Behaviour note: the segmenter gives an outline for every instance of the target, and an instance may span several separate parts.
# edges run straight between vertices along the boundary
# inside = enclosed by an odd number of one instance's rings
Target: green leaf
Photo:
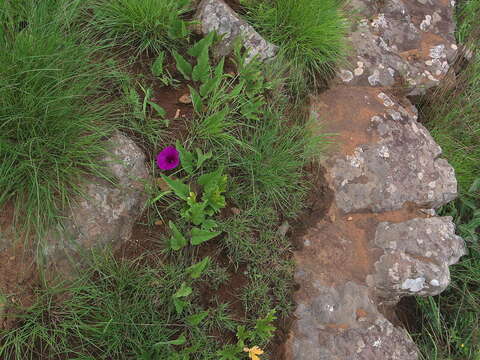
[[[176,143],[176,147],[179,152],[180,156],[181,164],[184,170],[190,175],[192,175],[194,170],[194,155],[190,152],[185,149],[177,139]]]
[[[187,339],[186,338],[184,334],[181,334],[177,339],[169,341],[161,342],[154,344],[154,347],[158,347],[164,345],[181,345],[185,344]]]
[[[216,227],[217,227],[217,223],[213,220],[212,219],[208,219],[203,222],[201,228],[205,230],[211,230]],[[210,214],[209,215],[207,210],[205,213],[210,216],[213,215],[213,212]]]
[[[275,315],[275,310],[271,310],[265,317],[257,320],[255,327],[255,333],[262,341],[266,341],[270,339],[273,335],[273,334],[277,328],[271,324],[277,319]]]
[[[164,118],[166,116],[166,112],[164,108],[157,104],[153,102],[149,101],[148,102],[148,103],[156,112],[161,118]]]
[[[185,22],[177,17],[175,13],[175,15],[171,21],[171,26],[168,32],[169,36],[173,39],[180,39],[185,38],[188,34],[188,29]]]
[[[189,187],[179,180],[175,180],[171,179],[163,174],[161,174],[162,179],[167,183],[174,192],[176,196],[186,201],[189,195],[190,191]]]
[[[200,96],[205,97],[213,91],[219,88],[222,80],[223,80],[225,76],[223,72],[224,64],[224,58],[222,58],[219,62],[215,68],[214,75],[212,78],[202,84],[200,88]]]
[[[183,236],[176,226],[172,221],[169,221],[169,226],[172,231],[173,235],[170,240],[170,246],[172,250],[177,251],[186,246],[188,243],[187,239]]]
[[[185,308],[189,303],[185,301],[181,300],[177,298],[173,298],[173,302],[175,307],[176,312],[179,316],[182,313]]]
[[[230,110],[228,106],[227,106],[222,110],[209,116],[202,121],[202,124],[205,130],[208,134],[215,135],[221,134],[225,126],[225,120],[227,115],[229,111]]]
[[[198,225],[202,224],[205,220],[205,210],[206,204],[202,202],[203,203],[197,203],[191,204],[188,212],[190,216],[190,220],[193,224],[198,226]]]
[[[165,56],[165,52],[161,51],[160,51],[158,56],[156,60],[154,62],[151,69],[153,74],[158,77],[160,77],[162,74],[163,76],[164,68],[163,68]]]
[[[191,233],[192,237],[191,238],[191,244],[194,245],[199,245],[221,234],[221,232],[212,232],[210,231],[197,228],[193,227]]]
[[[185,318],[186,323],[190,325],[191,326],[197,326],[207,317],[209,312],[208,311],[204,311],[197,314],[192,315]]]
[[[190,80],[190,79],[192,72],[192,65],[181,55],[175,51],[173,51],[173,55],[175,59],[176,63],[177,70],[183,75],[185,79]]]
[[[172,296],[175,298],[181,298],[189,296],[192,292],[193,291],[191,287],[187,286],[187,285],[184,281],[181,285],[180,289]]]
[[[191,266],[186,269],[186,272],[190,274],[191,279],[196,279],[200,277],[207,266],[210,262],[210,257],[207,256],[201,261]]]
[[[217,352],[217,355],[220,356],[219,360],[239,360],[239,357],[243,352],[242,346],[240,346],[237,344],[228,344],[230,345],[225,345],[222,349]]]
[[[197,162],[196,167],[197,165],[197,169],[201,167],[205,161],[211,158],[212,158],[212,150],[205,154],[204,155],[200,148],[196,148],[197,158]]]
[[[247,328],[243,325],[237,327],[237,331],[236,335],[239,341],[243,343],[247,340],[252,337],[252,332],[245,329]]]
[[[196,90],[189,85],[190,94],[192,101],[193,106],[196,113],[197,112],[199,114],[203,112],[203,108],[202,99],[201,97]]]
[[[209,79],[210,75],[210,70],[209,59],[208,48],[205,48],[202,52],[198,58],[198,60],[197,65],[193,68],[192,75],[192,79],[195,81],[200,81],[204,83]]]
[[[213,42],[213,41],[215,37],[215,32],[213,31],[192,46],[187,52],[190,56],[197,57],[198,57],[206,50],[208,51],[209,48]]]

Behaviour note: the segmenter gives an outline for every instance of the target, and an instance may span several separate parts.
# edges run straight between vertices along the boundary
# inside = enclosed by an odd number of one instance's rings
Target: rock
[[[294,254],[296,266],[295,279],[299,286],[295,296],[297,308],[286,350],[288,360],[339,360],[362,359],[409,360],[418,358],[418,351],[405,330],[395,326],[379,311],[380,307],[392,306],[403,296],[412,294],[426,296],[438,294],[447,287],[450,280],[449,269],[465,252],[463,240],[455,234],[452,218],[437,217],[434,209],[454,199],[458,193],[453,169],[446,161],[440,158],[441,150],[425,128],[417,122],[417,111],[405,96],[395,96],[387,90],[368,86],[352,86],[338,85],[311,99],[311,114],[319,123],[320,132],[338,134],[336,148],[322,164],[326,181],[330,189],[332,202],[325,218],[316,219],[314,210],[308,222],[314,224],[296,241],[302,246]]]
[[[408,202],[412,202],[422,207],[437,208],[457,198],[457,184],[453,168],[443,159],[440,159],[441,149],[435,142],[423,125],[417,122],[417,112],[407,99],[402,99],[402,105],[394,98],[379,90],[367,92],[362,88],[332,90],[339,96],[355,97],[357,102],[364,108],[363,113],[370,115],[369,123],[363,131],[373,134],[379,140],[372,144],[361,144],[354,149],[352,154],[336,156],[331,161],[331,173],[337,206],[346,213],[365,210],[380,212],[400,209]]]
[[[451,217],[434,217],[423,219],[413,219],[409,221],[395,224],[387,222],[380,223],[377,228],[374,241],[375,245],[384,250],[384,254],[375,264],[376,271],[366,280],[378,290],[384,298],[391,298],[396,301],[402,296],[413,295],[430,296],[437,295],[447,288],[450,281],[449,265],[456,263],[460,257],[466,254],[465,246],[463,240],[455,234],[455,228]]]
[[[315,360],[343,360],[404,359],[413,360],[418,358],[415,346],[404,330],[395,327],[380,314],[368,294],[368,288],[352,282],[348,282],[338,287],[323,286],[319,284],[314,284],[314,289],[299,303],[295,312],[296,321],[291,332],[287,345],[286,359]]]
[[[232,50],[234,42],[238,37],[242,37],[244,46],[249,53],[247,59],[249,61],[257,56],[259,60],[264,61],[274,57],[277,51],[277,46],[270,43],[260,36],[246,21],[242,19],[222,0],[203,0],[199,5],[195,18],[200,22],[201,32],[205,35],[215,30],[219,35],[223,35],[222,40],[216,45],[215,52],[217,56],[228,56]]]
[[[106,164],[108,170],[118,182],[113,184],[103,179],[93,178],[86,184],[84,190],[85,196],[76,200],[66,216],[63,229],[60,233],[49,236],[44,252],[46,263],[60,271],[70,271],[70,260],[76,263],[78,254],[96,248],[107,246],[114,247],[130,239],[133,225],[141,214],[147,199],[143,183],[148,177],[148,171],[145,165],[145,154],[132,140],[117,132],[108,142],[108,155],[101,160]]]
[[[378,9],[379,2],[364,0],[355,0],[352,4],[354,9],[365,17],[359,21],[351,35],[351,40],[355,48],[355,53],[350,62],[353,66],[348,69],[340,69],[339,76],[341,81],[350,85],[374,86],[387,87],[400,85],[408,90],[410,96],[422,94],[429,88],[437,85],[447,73],[457,54],[457,46],[453,35],[455,28],[452,3],[448,1],[432,0],[419,1],[395,0],[385,0]],[[344,76],[347,72],[353,76]]]

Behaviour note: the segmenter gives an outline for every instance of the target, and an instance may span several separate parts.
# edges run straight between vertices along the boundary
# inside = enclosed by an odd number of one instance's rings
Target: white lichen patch
[[[425,278],[421,277],[414,279],[407,279],[403,282],[401,286],[403,290],[409,290],[413,292],[417,292],[421,291],[424,287],[425,283]]]
[[[382,92],[381,92],[376,96],[379,98],[383,101],[384,106],[389,107],[390,107],[394,106],[394,102],[389,98],[389,96]]]
[[[339,74],[340,78],[345,82],[350,82],[354,77],[352,72],[351,71],[342,69]]]
[[[431,26],[432,20],[432,16],[430,15],[426,15],[424,20],[422,21],[420,25],[420,29],[423,31],[425,31]]]

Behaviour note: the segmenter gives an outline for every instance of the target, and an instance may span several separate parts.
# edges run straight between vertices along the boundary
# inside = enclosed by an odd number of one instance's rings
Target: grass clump
[[[108,133],[108,129],[102,125],[111,108],[103,102],[103,91],[99,82],[102,68],[89,61],[96,49],[84,43],[79,35],[65,35],[63,29],[70,26],[64,2],[57,0],[40,1],[23,1],[23,11],[13,12],[9,2],[1,2],[0,13],[7,20],[3,27],[3,36],[0,41],[0,207],[10,200],[14,203],[18,219],[21,224],[33,225],[39,231],[56,222],[59,211],[68,205],[73,194],[79,192],[79,179],[88,174],[101,174],[101,169],[96,160],[103,152],[102,140]]]
[[[189,32],[187,28],[188,23],[182,19],[182,15],[188,11],[189,0],[103,0],[94,0],[89,7],[93,15],[91,22],[92,27],[99,33],[105,41],[133,50],[138,54],[144,52],[156,54],[163,50],[172,50],[185,43]]]
[[[348,22],[342,10],[342,2],[338,0],[283,0],[267,1],[244,1],[247,12],[247,18],[256,29],[267,39],[280,47],[280,52],[291,65],[290,76],[294,90],[301,93],[308,86],[318,86],[320,80],[328,79],[334,72],[336,64],[344,60],[347,51],[346,38],[348,27]]]
[[[271,311],[266,319],[256,319],[250,327],[232,319],[225,304],[217,304],[211,308],[205,308],[198,302],[198,291],[202,288],[203,274],[192,282],[192,276],[181,257],[175,262],[165,263],[160,259],[150,267],[144,264],[144,258],[131,262],[126,261],[118,262],[108,253],[94,255],[89,266],[80,278],[69,284],[62,284],[40,292],[37,302],[17,317],[17,328],[0,333],[0,356],[4,359],[14,360],[41,359],[118,359],[167,360],[178,359],[205,360],[222,358],[219,354],[224,351],[233,353],[236,359],[243,358],[243,345],[261,345],[271,338],[273,316]],[[209,335],[213,329],[225,333],[239,331],[246,335],[241,344],[227,344]]]

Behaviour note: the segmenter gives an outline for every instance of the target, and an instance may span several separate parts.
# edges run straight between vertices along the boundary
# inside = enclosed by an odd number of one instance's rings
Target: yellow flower
[[[265,352],[257,346],[255,346],[251,348],[243,348],[244,352],[248,352],[249,358],[253,360],[261,360],[259,356],[257,355],[261,355]]]

